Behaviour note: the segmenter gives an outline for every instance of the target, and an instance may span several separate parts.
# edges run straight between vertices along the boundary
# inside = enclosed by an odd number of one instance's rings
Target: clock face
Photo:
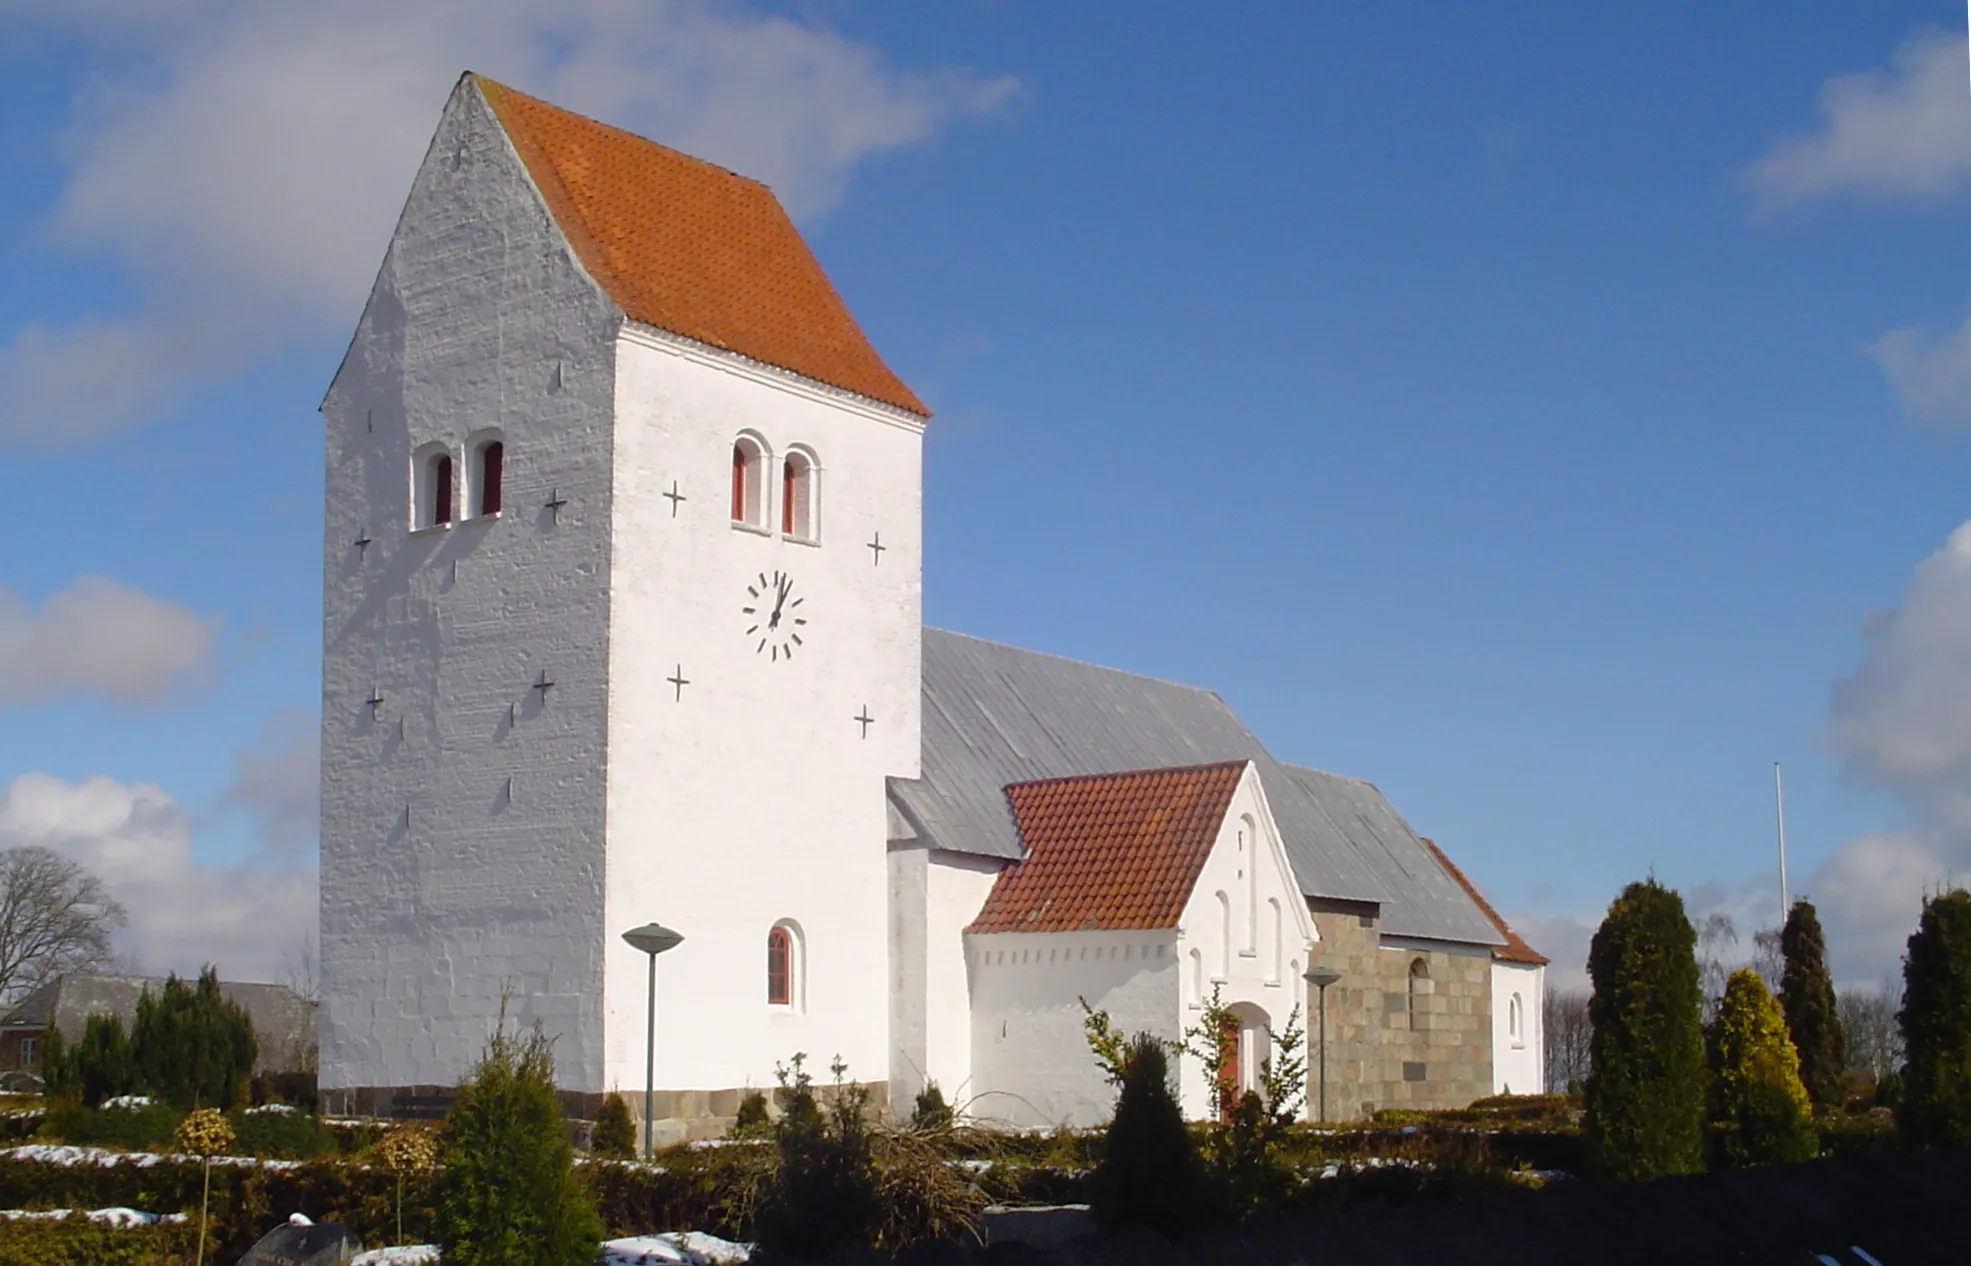
[[[801,645],[808,622],[801,609],[805,599],[795,593],[791,576],[776,569],[772,574],[761,572],[756,581],[747,583],[747,599],[741,610],[746,622],[746,636],[754,642],[756,653],[768,657],[772,663],[790,658]]]

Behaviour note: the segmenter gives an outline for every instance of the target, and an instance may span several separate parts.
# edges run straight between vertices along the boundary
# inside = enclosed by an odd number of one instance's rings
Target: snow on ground
[[[698,1232],[672,1232],[655,1235],[630,1237],[603,1242],[599,1266],[731,1266],[750,1260],[750,1245],[736,1243]]]
[[[103,1100],[99,1107],[103,1109],[137,1109],[153,1106],[154,1101],[150,1096],[136,1095],[122,1095]]]
[[[29,1144],[0,1150],[0,1160],[15,1160],[67,1166],[91,1164],[107,1167],[126,1162],[139,1167],[148,1167],[164,1162],[200,1163],[201,1158],[190,1155],[130,1152],[91,1146],[48,1144]],[[245,1157],[215,1156],[210,1159],[215,1166],[258,1166],[270,1169],[297,1169],[303,1162]]]
[[[91,1221],[119,1227],[147,1226],[162,1222],[181,1223],[188,1220],[185,1213],[159,1215],[123,1207],[112,1207],[83,1212],[79,1215]],[[0,1210],[0,1219],[65,1219],[78,1211],[63,1208],[51,1210]]]
[[[359,1253],[350,1261],[349,1266],[439,1266],[440,1260],[438,1247],[434,1245],[414,1245],[382,1248]]]
[[[245,1109],[244,1115],[294,1115],[299,1113],[300,1109],[294,1105],[283,1103],[268,1103]]]

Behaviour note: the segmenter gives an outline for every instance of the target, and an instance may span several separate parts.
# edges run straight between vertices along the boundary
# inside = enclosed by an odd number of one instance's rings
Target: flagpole
[[[1776,808],[1780,890],[1780,920],[1778,926],[1783,929],[1790,910],[1787,872],[1783,788],[1780,763],[1776,761],[1773,765]]]

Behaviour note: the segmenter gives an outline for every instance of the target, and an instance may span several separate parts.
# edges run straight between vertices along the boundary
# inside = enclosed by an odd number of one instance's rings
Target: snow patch
[[[153,1106],[154,1101],[151,1097],[142,1095],[120,1095],[101,1101],[100,1108],[105,1110],[136,1109]]]
[[[356,1255],[350,1260],[350,1266],[438,1266],[441,1261],[437,1245],[423,1245],[388,1247],[363,1252]]]
[[[123,1228],[168,1223],[182,1223],[188,1220],[187,1214],[177,1213],[160,1215],[123,1207],[107,1208],[80,1212],[66,1208],[49,1210],[0,1210],[0,1219],[39,1219],[60,1220],[73,1216],[80,1216],[90,1221]]]
[[[602,1243],[599,1266],[732,1266],[750,1260],[751,1246],[696,1232],[688,1231],[629,1237]]]

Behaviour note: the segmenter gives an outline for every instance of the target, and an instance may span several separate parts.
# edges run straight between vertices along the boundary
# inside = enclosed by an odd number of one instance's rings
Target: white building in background
[[[1449,954],[1510,949],[1509,934],[1367,784],[1278,764],[1213,694],[923,628],[920,614],[923,403],[882,363],[766,186],[467,74],[446,106],[343,364],[322,404],[327,450],[324,598],[321,1086],[373,1105],[463,1076],[500,1011],[554,1034],[560,1079],[573,1091],[640,1090],[644,1078],[645,960],[619,933],[657,919],[688,938],[662,960],[656,1078],[673,1133],[704,1129],[795,1051],[840,1058],[902,1106],[930,1079],[979,1112],[1036,1123],[1100,1116],[1080,1037],[1079,996],[1162,1033],[1179,1031],[1214,982],[1247,1020],[1248,1078],[1273,1027],[1306,1002],[1299,974],[1322,950],[1324,917]],[[1538,965],[1500,961],[1499,972],[1528,967],[1526,1025],[1455,1054],[1461,1073],[1403,1097],[1467,1098],[1475,1061],[1519,1091],[1538,1088]],[[1044,780],[1089,811],[1145,814],[1142,831],[1105,834],[1018,807]],[[1201,779],[1217,798],[1181,831],[1168,824]],[[1444,1032],[1499,1021],[1458,1003]],[[1185,1101],[1203,1111],[1200,1070]]]

